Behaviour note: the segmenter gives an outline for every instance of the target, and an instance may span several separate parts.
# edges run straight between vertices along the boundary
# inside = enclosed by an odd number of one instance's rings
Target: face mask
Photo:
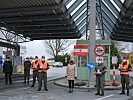
[[[70,61],[70,63],[73,63],[75,61]]]
[[[101,62],[103,61],[98,61],[99,64],[103,63]]]
[[[45,61],[45,59],[42,59],[42,61]]]
[[[26,59],[26,61],[29,61],[29,59]]]
[[[37,58],[34,60],[39,60]]]
[[[6,60],[9,61],[9,59]]]

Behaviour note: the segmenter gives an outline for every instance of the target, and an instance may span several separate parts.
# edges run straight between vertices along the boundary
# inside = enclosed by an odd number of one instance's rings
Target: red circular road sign
[[[96,47],[95,45],[94,52],[96,56],[102,56],[105,52],[105,47],[101,45],[97,45]]]

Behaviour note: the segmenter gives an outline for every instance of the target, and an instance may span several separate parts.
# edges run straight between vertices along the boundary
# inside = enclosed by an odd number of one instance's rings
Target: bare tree
[[[71,40],[61,39],[57,39],[55,40],[45,40],[43,41],[45,48],[46,52],[50,55],[54,57],[56,56],[60,53],[64,51],[68,50],[68,49],[70,45],[74,44],[75,40]]]
[[[127,42],[118,41],[114,41],[115,44],[119,52],[122,52],[127,51],[128,46],[129,48],[129,43]]]

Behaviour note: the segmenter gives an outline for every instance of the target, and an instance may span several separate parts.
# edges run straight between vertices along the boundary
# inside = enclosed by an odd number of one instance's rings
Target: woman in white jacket
[[[69,91],[68,92],[72,93],[73,91],[74,85],[74,81],[77,77],[77,69],[76,64],[73,58],[71,58],[68,65],[67,66],[66,71],[66,75],[68,82],[69,87]]]

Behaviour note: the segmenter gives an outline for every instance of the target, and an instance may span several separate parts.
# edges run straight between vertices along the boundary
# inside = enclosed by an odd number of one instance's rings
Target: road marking
[[[95,99],[93,100],[100,100],[108,98],[114,96],[114,94],[106,96],[105,96],[101,98]]]
[[[31,88],[29,87],[25,87],[20,89],[24,89],[25,90]]]
[[[4,94],[5,93],[0,93],[0,95]]]

